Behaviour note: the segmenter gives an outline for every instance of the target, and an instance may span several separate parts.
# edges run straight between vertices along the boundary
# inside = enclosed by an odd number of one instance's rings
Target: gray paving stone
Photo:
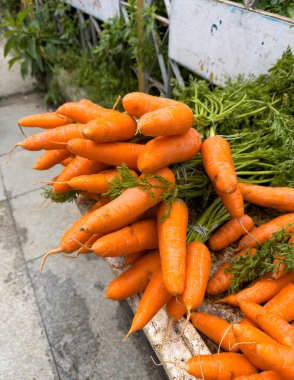
[[[34,170],[32,168],[35,162],[43,152],[34,152],[22,150],[14,152],[8,163],[8,155],[1,156],[0,161],[1,169],[3,176],[4,185],[9,198],[43,187],[43,184],[35,183],[38,181],[49,181],[61,172],[63,168],[61,165],[57,165],[49,170],[44,171]]]
[[[126,334],[131,322],[130,310],[126,303],[118,303],[105,299],[105,288],[112,278],[112,274],[107,264],[92,255],[83,256],[75,260],[68,260],[63,257],[57,255],[48,257],[43,273],[38,272],[39,260],[29,261],[29,270],[35,288],[38,301],[60,375],[63,380],[89,379],[98,380],[136,380],[162,380],[167,378],[160,368],[154,366],[150,359],[152,352],[146,338],[140,333],[136,333],[125,343],[120,342]]]
[[[4,190],[4,186],[1,174],[1,169],[0,171],[0,201],[5,200],[3,199],[7,199],[6,198]]]
[[[0,275],[0,379],[13,380],[19,379],[26,380],[39,379],[58,380],[58,376],[45,332],[36,302],[35,297],[17,238],[7,200],[0,202],[0,254],[1,258]]]
[[[40,256],[52,249],[58,247],[60,238],[66,229],[81,215],[75,204],[49,204],[47,200],[44,205],[44,199],[40,193],[40,189],[29,193],[18,196],[11,200],[13,214],[25,256],[25,260],[29,260]]]
[[[21,117],[32,114],[38,113],[45,112],[45,107],[40,94],[36,94],[32,95],[20,95],[1,100],[0,105],[1,108],[0,113],[0,155],[7,153],[9,153],[13,145],[23,140],[24,138],[17,124],[17,122]],[[40,131],[40,129],[34,128],[24,128],[25,132],[27,136],[35,133]]]

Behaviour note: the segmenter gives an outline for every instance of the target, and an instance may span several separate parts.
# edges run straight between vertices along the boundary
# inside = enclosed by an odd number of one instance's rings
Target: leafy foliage
[[[284,228],[275,233],[272,238],[266,241],[262,247],[258,248],[255,254],[251,255],[249,254],[250,248],[245,255],[233,258],[229,261],[231,266],[226,269],[227,272],[231,273],[234,277],[229,290],[231,293],[235,293],[241,288],[244,283],[250,282],[269,273],[274,273],[278,272],[280,265],[284,265],[284,271],[286,272],[294,270],[294,243],[288,243],[291,233],[286,232],[287,228]],[[278,262],[274,260],[278,258]]]
[[[58,194],[55,194],[50,187],[44,187],[41,195],[46,199],[49,199],[54,202],[61,203],[70,203],[76,200],[79,194],[79,191],[75,190],[70,190],[66,192]]]

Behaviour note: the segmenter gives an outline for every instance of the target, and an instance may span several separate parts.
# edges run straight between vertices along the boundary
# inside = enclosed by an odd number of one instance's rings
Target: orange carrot
[[[233,219],[234,218],[239,218],[243,216],[244,214],[244,203],[242,195],[239,189],[237,188],[234,192],[230,194],[222,195],[220,197],[223,204]]]
[[[69,155],[69,157],[65,159],[60,162],[63,166],[67,166],[75,157],[71,155],[70,157]]]
[[[244,200],[249,202],[260,206],[267,207],[280,210],[290,211],[294,211],[294,189],[286,187],[275,187],[263,186],[255,185],[247,183],[240,183],[239,188],[243,196]]]
[[[60,245],[59,247],[48,252],[44,255],[41,264],[40,271],[42,271],[45,262],[48,256],[52,254],[56,254],[62,252],[71,253],[80,248],[80,243],[84,243],[90,238],[91,234],[87,233],[88,232],[81,231],[81,226],[88,215],[95,211],[95,207],[99,207],[99,203],[97,201],[98,205],[94,205],[89,211],[89,212],[83,215],[74,222],[63,235],[60,240]]]
[[[51,113],[45,113],[26,116],[22,118],[18,121],[18,125],[22,127],[37,127],[46,129],[50,129],[69,124],[73,123],[73,120],[70,119],[64,116],[58,114],[54,112],[49,112]]]
[[[115,111],[106,109],[85,99],[80,102],[69,102],[62,105],[57,109],[56,113],[63,115],[81,123],[87,123],[91,121],[100,117],[104,117],[107,118],[107,116],[111,115],[117,111]]]
[[[124,272],[109,284],[106,293],[106,297],[110,299],[117,300],[122,300],[132,296],[145,290],[148,284],[150,279],[155,272],[160,268],[160,259],[158,251],[152,251],[140,259],[129,269]]]
[[[139,304],[138,308],[134,317],[129,331],[127,335],[128,336],[132,333],[144,327],[154,316],[172,297],[166,289],[163,280],[163,276],[160,268],[152,277],[147,287],[144,292]]]
[[[121,176],[118,170],[114,169],[109,169],[111,170],[106,170],[96,174],[77,176],[67,181],[67,185],[72,189],[83,190],[95,193],[104,193],[108,191],[111,185],[111,182],[117,177],[121,179]],[[138,177],[137,173],[134,171],[130,171],[134,177]]]
[[[252,364],[260,369],[264,370],[268,369],[261,360],[257,357],[256,352],[256,343],[261,343],[278,344],[273,339],[263,332],[257,328],[248,325],[246,326],[242,324],[233,324],[232,326],[236,341],[241,351],[245,354]]]
[[[272,238],[273,234],[279,230],[279,229],[284,228],[289,225],[289,227],[285,230],[288,232],[294,231],[294,213],[289,213],[277,217],[266,223],[261,225],[249,234],[251,235],[245,235],[240,241],[238,245],[238,250],[241,250],[250,247],[261,245],[268,239]]]
[[[192,110],[186,104],[173,100],[160,98],[143,93],[135,92],[126,95],[122,100],[123,105],[127,112],[140,119],[138,125],[139,129],[143,135],[152,136],[162,136],[177,135],[185,133],[190,128],[193,126],[194,118]]]
[[[261,329],[271,337],[279,343],[292,347],[294,346],[294,331],[293,327],[276,314],[270,312],[261,306],[253,302],[249,302],[241,301],[239,306],[246,316],[251,320]]]
[[[102,237],[95,242],[92,247],[93,252],[98,256],[103,257],[114,257],[126,255],[141,251],[147,249],[153,249],[158,248],[157,226],[155,219],[145,219],[111,233]]]
[[[59,163],[70,156],[72,154],[67,150],[63,149],[60,150],[51,150],[44,152],[35,163],[33,167],[33,169],[38,170],[45,170],[49,169]]]
[[[212,276],[209,280],[207,288],[207,293],[211,295],[218,295],[226,291],[230,286],[234,278],[233,274],[227,271],[227,270],[230,266],[230,262],[227,262],[218,269]],[[243,250],[234,256],[234,257],[238,257],[243,255],[248,254],[247,250]],[[249,253],[250,255],[254,255],[256,252],[256,248],[252,248]]]
[[[178,321],[183,317],[187,310],[182,301],[181,297],[172,297],[168,302],[166,306],[166,310],[167,314],[172,321]]]
[[[15,145],[20,146],[24,149],[32,151],[36,151],[44,149],[46,150],[59,149],[66,149],[65,143],[72,139],[79,138],[83,138],[82,133],[84,126],[83,124],[69,124],[64,126],[58,127],[50,130],[46,130],[30,136],[21,142]]]
[[[201,149],[201,153],[203,165],[210,179],[215,187],[217,191],[218,195],[223,195],[230,194],[236,191],[238,184],[237,177],[235,171],[230,148],[229,143],[225,139],[220,136],[212,136],[205,140],[202,145]]]
[[[98,143],[83,139],[73,139],[68,142],[67,146],[68,150],[77,155],[93,160],[105,163],[106,164],[115,166],[119,166],[125,162],[130,169],[137,169],[137,163],[139,154],[143,150],[144,146],[140,144],[128,143],[124,142],[102,143]]]
[[[158,239],[161,261],[163,277],[166,288],[172,296],[183,293],[185,284],[186,260],[186,234],[188,222],[188,208],[184,201],[176,198],[172,203],[169,215],[163,222],[164,214],[168,211],[169,206],[165,204],[160,204],[158,211],[157,223],[158,233]]]
[[[236,379],[236,377],[243,375],[249,375],[257,373],[258,371],[247,359],[244,355],[236,353],[219,353],[215,354],[194,356],[185,364],[184,369],[190,374],[194,376],[198,379],[213,380],[229,380]]]
[[[135,221],[138,217],[150,208],[160,202],[162,194],[167,190],[161,187],[159,188],[151,187],[150,189],[153,193],[154,197],[152,197],[148,191],[136,187],[127,189],[119,196],[111,202],[95,212],[84,222],[83,229],[91,233],[95,233],[99,232],[108,233],[124,227]],[[155,173],[159,176],[161,176],[171,183],[175,183],[175,178],[172,172],[168,168],[164,168]],[[147,181],[154,186],[162,186],[162,182],[157,179],[151,178]]]
[[[129,266],[132,265],[145,255],[146,251],[142,251],[127,255],[125,258],[123,267]]]
[[[257,374],[247,375],[241,376],[236,378],[235,380],[283,380],[283,379],[277,372],[271,371],[264,371]]]
[[[246,233],[246,230],[249,231],[254,227],[254,222],[249,215],[244,214],[239,220],[234,218],[229,221],[222,226],[212,235],[208,241],[209,246],[212,250],[217,251],[221,250],[225,248],[239,239],[243,235]]]
[[[202,312],[195,312],[191,314],[191,319],[192,323],[196,329],[200,331],[210,339],[217,344],[222,348],[227,351],[237,352],[239,350],[238,346],[235,346],[236,343],[233,331],[230,324],[224,320],[214,315]]]
[[[61,173],[58,177],[56,182],[53,185],[53,192],[59,194],[57,193],[62,193],[71,189],[69,185],[66,182],[75,177],[79,176],[83,174],[89,174],[96,173],[107,168],[105,164],[90,160],[86,159],[87,158],[77,156],[74,160],[63,169]]]
[[[137,126],[135,121],[131,115],[122,113],[113,110],[113,113],[109,115],[105,118],[101,117],[93,120],[88,123],[83,131],[83,136],[87,139],[98,142],[106,142],[123,141],[128,140],[135,136]]]
[[[275,280],[269,276],[265,276],[260,280],[256,282],[252,285],[250,287],[246,288],[238,293],[230,295],[224,298],[217,301],[218,302],[224,303],[228,304],[232,306],[239,306],[239,302],[243,300],[257,303],[262,304],[266,302],[276,295],[283,287],[294,280],[294,272],[291,272],[279,279]]]
[[[279,293],[278,293],[265,304],[264,307],[267,310],[278,315],[283,319],[288,322],[294,320],[294,283],[290,283],[282,288]]]
[[[259,358],[259,360],[263,362],[265,367],[270,370],[277,372],[282,376],[283,380],[294,380],[294,350],[288,347],[280,345],[274,344],[269,344],[265,342],[261,342],[256,345],[256,352]]]
[[[182,297],[184,303],[187,309],[188,313],[188,320],[189,318],[191,309],[198,308],[202,303],[205,293],[209,277],[211,264],[211,260],[210,253],[208,249],[203,243],[197,242],[193,242],[187,245],[187,254],[186,271],[185,288]]]
[[[194,129],[192,128],[182,135],[172,136],[158,137],[148,142],[140,154],[138,161],[138,167],[141,172],[146,173],[153,173],[159,169],[168,165],[189,160],[199,152],[201,145],[201,135]]]

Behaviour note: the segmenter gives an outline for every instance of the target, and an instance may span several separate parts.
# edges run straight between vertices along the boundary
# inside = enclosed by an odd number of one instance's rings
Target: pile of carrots
[[[61,238],[58,247],[44,255],[41,270],[48,255],[62,252],[77,255],[93,253],[99,257],[112,257],[125,256],[124,272],[108,285],[106,297],[113,300],[123,300],[143,291],[142,297],[127,336],[144,327],[165,305],[170,321],[177,321],[185,315],[195,327],[227,352],[193,357],[182,367],[192,375],[209,380],[218,379],[252,380],[257,379],[294,379],[294,328],[289,322],[294,321],[294,274],[281,265],[278,272],[267,275],[236,294],[231,294],[216,301],[241,308],[246,318],[239,323],[232,325],[216,316],[195,310],[201,306],[206,293],[215,296],[225,292],[230,286],[234,276],[227,270],[231,263],[226,263],[211,276],[211,250],[217,252],[238,241],[237,256],[254,255],[263,244],[282,228],[289,234],[294,230],[294,189],[266,187],[238,182],[228,141],[224,137],[212,134],[204,140],[194,128],[194,115],[190,108],[181,102],[140,93],[130,93],[121,100],[125,113],[104,108],[85,99],[63,104],[56,112],[27,116],[19,120],[19,127],[41,127],[43,131],[27,138],[16,145],[28,150],[46,150],[33,167],[38,170],[46,170],[57,164],[65,165],[60,175],[49,182],[54,194],[64,194],[73,190],[95,201],[94,206],[68,229]],[[177,184],[171,165],[189,160],[200,153],[202,162],[216,195],[221,201],[230,220],[224,224],[212,235],[213,230],[186,243],[189,220],[189,206],[176,194]],[[244,200],[259,206],[289,211],[256,228],[251,217],[244,213]],[[124,186],[114,199],[109,196],[109,190],[118,182]],[[129,168],[127,178],[116,167],[124,165]],[[289,241],[290,246],[294,241],[294,233]]]

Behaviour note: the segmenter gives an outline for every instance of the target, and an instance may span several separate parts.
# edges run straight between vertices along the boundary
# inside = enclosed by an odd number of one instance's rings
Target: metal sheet
[[[70,4],[74,7],[102,21],[106,21],[107,19],[112,18],[119,14],[119,0],[66,0],[66,2]]]
[[[253,10],[247,10],[243,7],[226,1],[204,0],[172,0],[170,18],[169,57],[178,63],[218,85],[223,85],[227,77],[236,78],[242,73],[246,78],[251,74],[258,75],[267,71],[281,56],[289,45],[294,51],[294,22],[289,19],[279,16],[275,17],[267,13]]]

